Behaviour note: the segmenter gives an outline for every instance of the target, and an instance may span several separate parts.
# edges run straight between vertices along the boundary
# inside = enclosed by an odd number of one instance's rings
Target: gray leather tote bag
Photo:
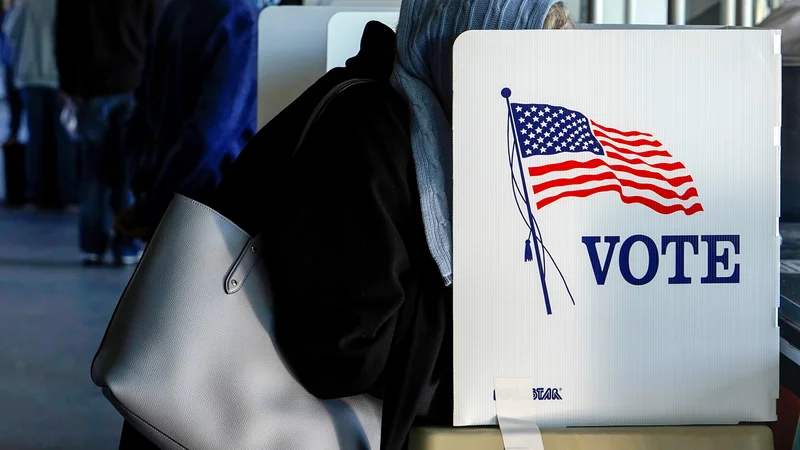
[[[163,449],[216,450],[280,450],[379,449],[381,402],[367,395],[323,402],[308,393],[293,377],[282,361],[272,338],[272,297],[259,236],[253,237],[210,208],[185,197],[175,196],[146,250],[118,304],[92,366],[92,378],[119,412],[142,434]]]

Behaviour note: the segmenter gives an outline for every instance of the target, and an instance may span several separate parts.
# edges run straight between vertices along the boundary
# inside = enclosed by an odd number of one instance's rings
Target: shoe
[[[137,265],[140,260],[143,252],[139,250],[134,253],[124,253],[121,255],[115,256],[114,261],[114,265],[118,267],[129,266]]]
[[[114,265],[118,267],[125,266],[130,266],[138,264],[144,249],[142,242],[117,233],[113,239],[112,248],[112,252],[114,256]]]
[[[102,255],[96,254],[82,254],[82,265],[85,267],[97,267],[103,265],[103,260]]]

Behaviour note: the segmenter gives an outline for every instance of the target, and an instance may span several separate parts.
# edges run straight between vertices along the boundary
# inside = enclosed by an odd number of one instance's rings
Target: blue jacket
[[[13,66],[14,56],[13,48],[9,38],[4,31],[0,31],[0,61],[5,66]],[[10,16],[12,11],[15,7],[13,6],[3,13],[1,22],[3,27],[3,29]]]
[[[136,105],[127,125],[126,144],[136,166],[133,189],[139,194],[135,207],[136,222],[145,225],[156,225],[175,192],[203,202],[212,193],[245,145],[254,135],[256,126],[257,24],[258,10],[252,0],[170,0],[156,23],[154,34],[149,44],[142,83],[135,93]]]

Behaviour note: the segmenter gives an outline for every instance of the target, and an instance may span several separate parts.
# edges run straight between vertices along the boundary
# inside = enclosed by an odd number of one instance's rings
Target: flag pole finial
[[[508,88],[506,87],[501,90],[501,93],[502,97],[507,99],[511,97],[512,91]]]

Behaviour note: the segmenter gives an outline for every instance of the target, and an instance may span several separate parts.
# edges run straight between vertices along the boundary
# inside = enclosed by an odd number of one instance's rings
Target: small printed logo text
[[[562,389],[558,388],[532,388],[532,396],[533,400],[563,400],[561,393]],[[493,400],[497,401],[496,391],[493,391]]]

